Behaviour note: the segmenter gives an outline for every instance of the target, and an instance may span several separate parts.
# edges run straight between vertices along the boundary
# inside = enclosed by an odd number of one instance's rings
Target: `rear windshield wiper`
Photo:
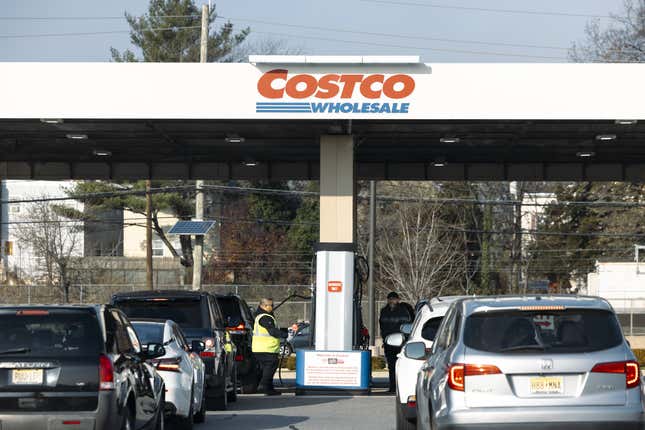
[[[534,344],[530,345],[520,345],[504,348],[499,350],[499,352],[508,352],[512,351],[529,350],[541,350],[543,351],[547,349],[547,347],[542,345]]]
[[[17,348],[0,351],[0,355],[14,354],[23,353],[27,353],[31,352],[31,348],[25,348]]]

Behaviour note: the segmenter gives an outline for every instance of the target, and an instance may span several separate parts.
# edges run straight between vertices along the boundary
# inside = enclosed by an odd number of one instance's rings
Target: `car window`
[[[131,325],[127,325],[126,327],[126,331],[133,349],[132,348],[132,352],[136,353],[140,353],[142,349],[141,350],[141,345],[140,340],[139,340],[135,330],[134,329]]]
[[[223,314],[225,320],[228,326],[231,326],[232,322],[236,320],[240,322],[244,322],[240,306],[236,299],[232,297],[218,297],[217,302]]]
[[[459,334],[461,326],[461,320],[462,316],[461,311],[457,309],[454,314],[453,319],[452,326],[450,332],[450,337],[447,344],[451,347],[455,345],[459,338]]]
[[[613,313],[605,310],[569,308],[565,310],[551,311],[535,311],[507,310],[473,314],[466,319],[464,341],[469,348],[491,352],[502,352],[515,351],[520,352],[541,350],[548,351],[550,354],[599,351],[617,346],[623,342],[622,333],[616,317]]]
[[[49,312],[45,315],[20,315],[16,312],[5,314],[0,314],[0,352],[14,349],[27,348],[30,356],[55,356],[94,355],[101,351],[101,337],[98,320],[95,315],[88,312]]]
[[[443,349],[447,348],[448,344],[454,311],[454,307],[451,307],[445,317],[441,324],[437,334],[437,340],[433,346],[433,351],[443,350]]]
[[[114,330],[113,334],[116,346],[117,352],[120,353],[130,353],[134,352],[134,347],[131,342],[129,334],[127,332],[126,327],[119,314],[116,310],[110,312],[112,319],[114,323]]]
[[[178,344],[182,349],[187,350],[188,348],[188,344],[183,334],[180,329],[176,326],[173,326],[173,334]]]
[[[164,341],[163,337],[164,335],[164,324],[153,323],[133,322],[132,324],[138,336],[140,341],[145,345],[152,343],[157,343],[162,344]]]
[[[216,301],[213,297],[209,297],[209,303],[214,320],[215,327],[224,328],[225,326],[225,319],[222,314],[219,306]]]
[[[422,338],[428,341],[434,341],[441,323],[443,321],[443,317],[436,317],[430,319],[426,321],[421,330],[421,334]]]
[[[129,318],[173,320],[182,327],[187,328],[198,328],[206,326],[203,316],[201,301],[199,298],[172,298],[174,299],[144,300],[132,300],[128,299],[117,301],[116,306],[124,312]]]
[[[300,336],[306,336],[310,334],[310,326],[305,326],[299,331],[298,331],[297,335]]]

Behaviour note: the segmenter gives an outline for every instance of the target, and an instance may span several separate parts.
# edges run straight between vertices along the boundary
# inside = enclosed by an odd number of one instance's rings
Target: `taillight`
[[[640,385],[640,371],[639,364],[635,361],[627,361],[623,362],[618,362],[600,363],[594,366],[591,371],[594,373],[604,373],[625,374],[626,388],[634,388]]]
[[[216,343],[214,338],[209,337],[207,338],[203,338],[202,340],[204,343],[205,347],[204,351],[200,352],[200,356],[203,358],[213,357],[217,356],[217,352],[215,347]]]
[[[181,357],[174,358],[160,359],[154,362],[155,367],[158,371],[181,372],[180,365],[181,361]]]
[[[114,371],[113,364],[111,360],[108,356],[104,355],[99,355],[99,391],[108,391],[114,389]]]
[[[465,387],[465,377],[470,376],[476,376],[502,374],[499,368],[493,365],[467,364],[451,364],[448,369],[448,384],[450,388],[456,391],[464,391]]]
[[[246,323],[241,323],[237,326],[233,327],[227,327],[226,330],[228,331],[235,332],[239,332],[244,331],[246,327],[245,324]]]
[[[407,406],[410,408],[415,408],[417,404],[415,395],[410,395],[412,396],[408,396],[407,401]]]
[[[235,354],[234,361],[239,362],[245,361],[244,360],[244,356],[240,354],[237,354],[236,356]]]

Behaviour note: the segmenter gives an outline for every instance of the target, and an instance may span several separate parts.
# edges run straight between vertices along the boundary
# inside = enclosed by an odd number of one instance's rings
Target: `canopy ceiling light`
[[[229,143],[243,143],[245,140],[245,138],[237,135],[228,135],[225,139],[226,142]]]
[[[244,161],[244,166],[249,167],[255,167],[259,165],[260,163],[256,161],[252,160],[248,160],[250,161]]]
[[[440,142],[442,143],[446,143],[450,144],[454,143],[458,143],[460,142],[460,138],[459,137],[451,136],[448,136],[440,138]]]
[[[435,167],[444,167],[448,164],[445,158],[446,157],[438,157],[432,162],[432,166]]]
[[[614,134],[600,134],[596,136],[596,140],[601,141],[611,141],[616,140],[617,136]]]
[[[108,150],[96,149],[92,153],[96,156],[103,157],[107,157],[112,155],[112,152]]]
[[[620,125],[634,125],[638,123],[638,121],[636,120],[626,120],[622,119],[624,120],[617,120],[616,119],[615,124]]]
[[[70,134],[66,134],[67,139],[76,140],[86,140],[88,139],[88,135],[87,134],[77,133],[68,133]]]
[[[62,119],[40,119],[41,122],[47,124],[61,124],[65,121]]]
[[[595,156],[595,152],[591,151],[581,151],[576,153],[576,156],[580,158],[590,158]]]

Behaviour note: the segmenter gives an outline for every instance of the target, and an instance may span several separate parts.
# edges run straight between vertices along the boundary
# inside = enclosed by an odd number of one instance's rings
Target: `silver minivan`
[[[435,340],[431,355],[417,376],[417,427],[423,429],[561,429],[614,429],[644,429],[644,408],[639,365],[623,335],[616,316],[608,302],[600,298],[576,296],[498,296],[461,299],[453,304],[444,319]]]

